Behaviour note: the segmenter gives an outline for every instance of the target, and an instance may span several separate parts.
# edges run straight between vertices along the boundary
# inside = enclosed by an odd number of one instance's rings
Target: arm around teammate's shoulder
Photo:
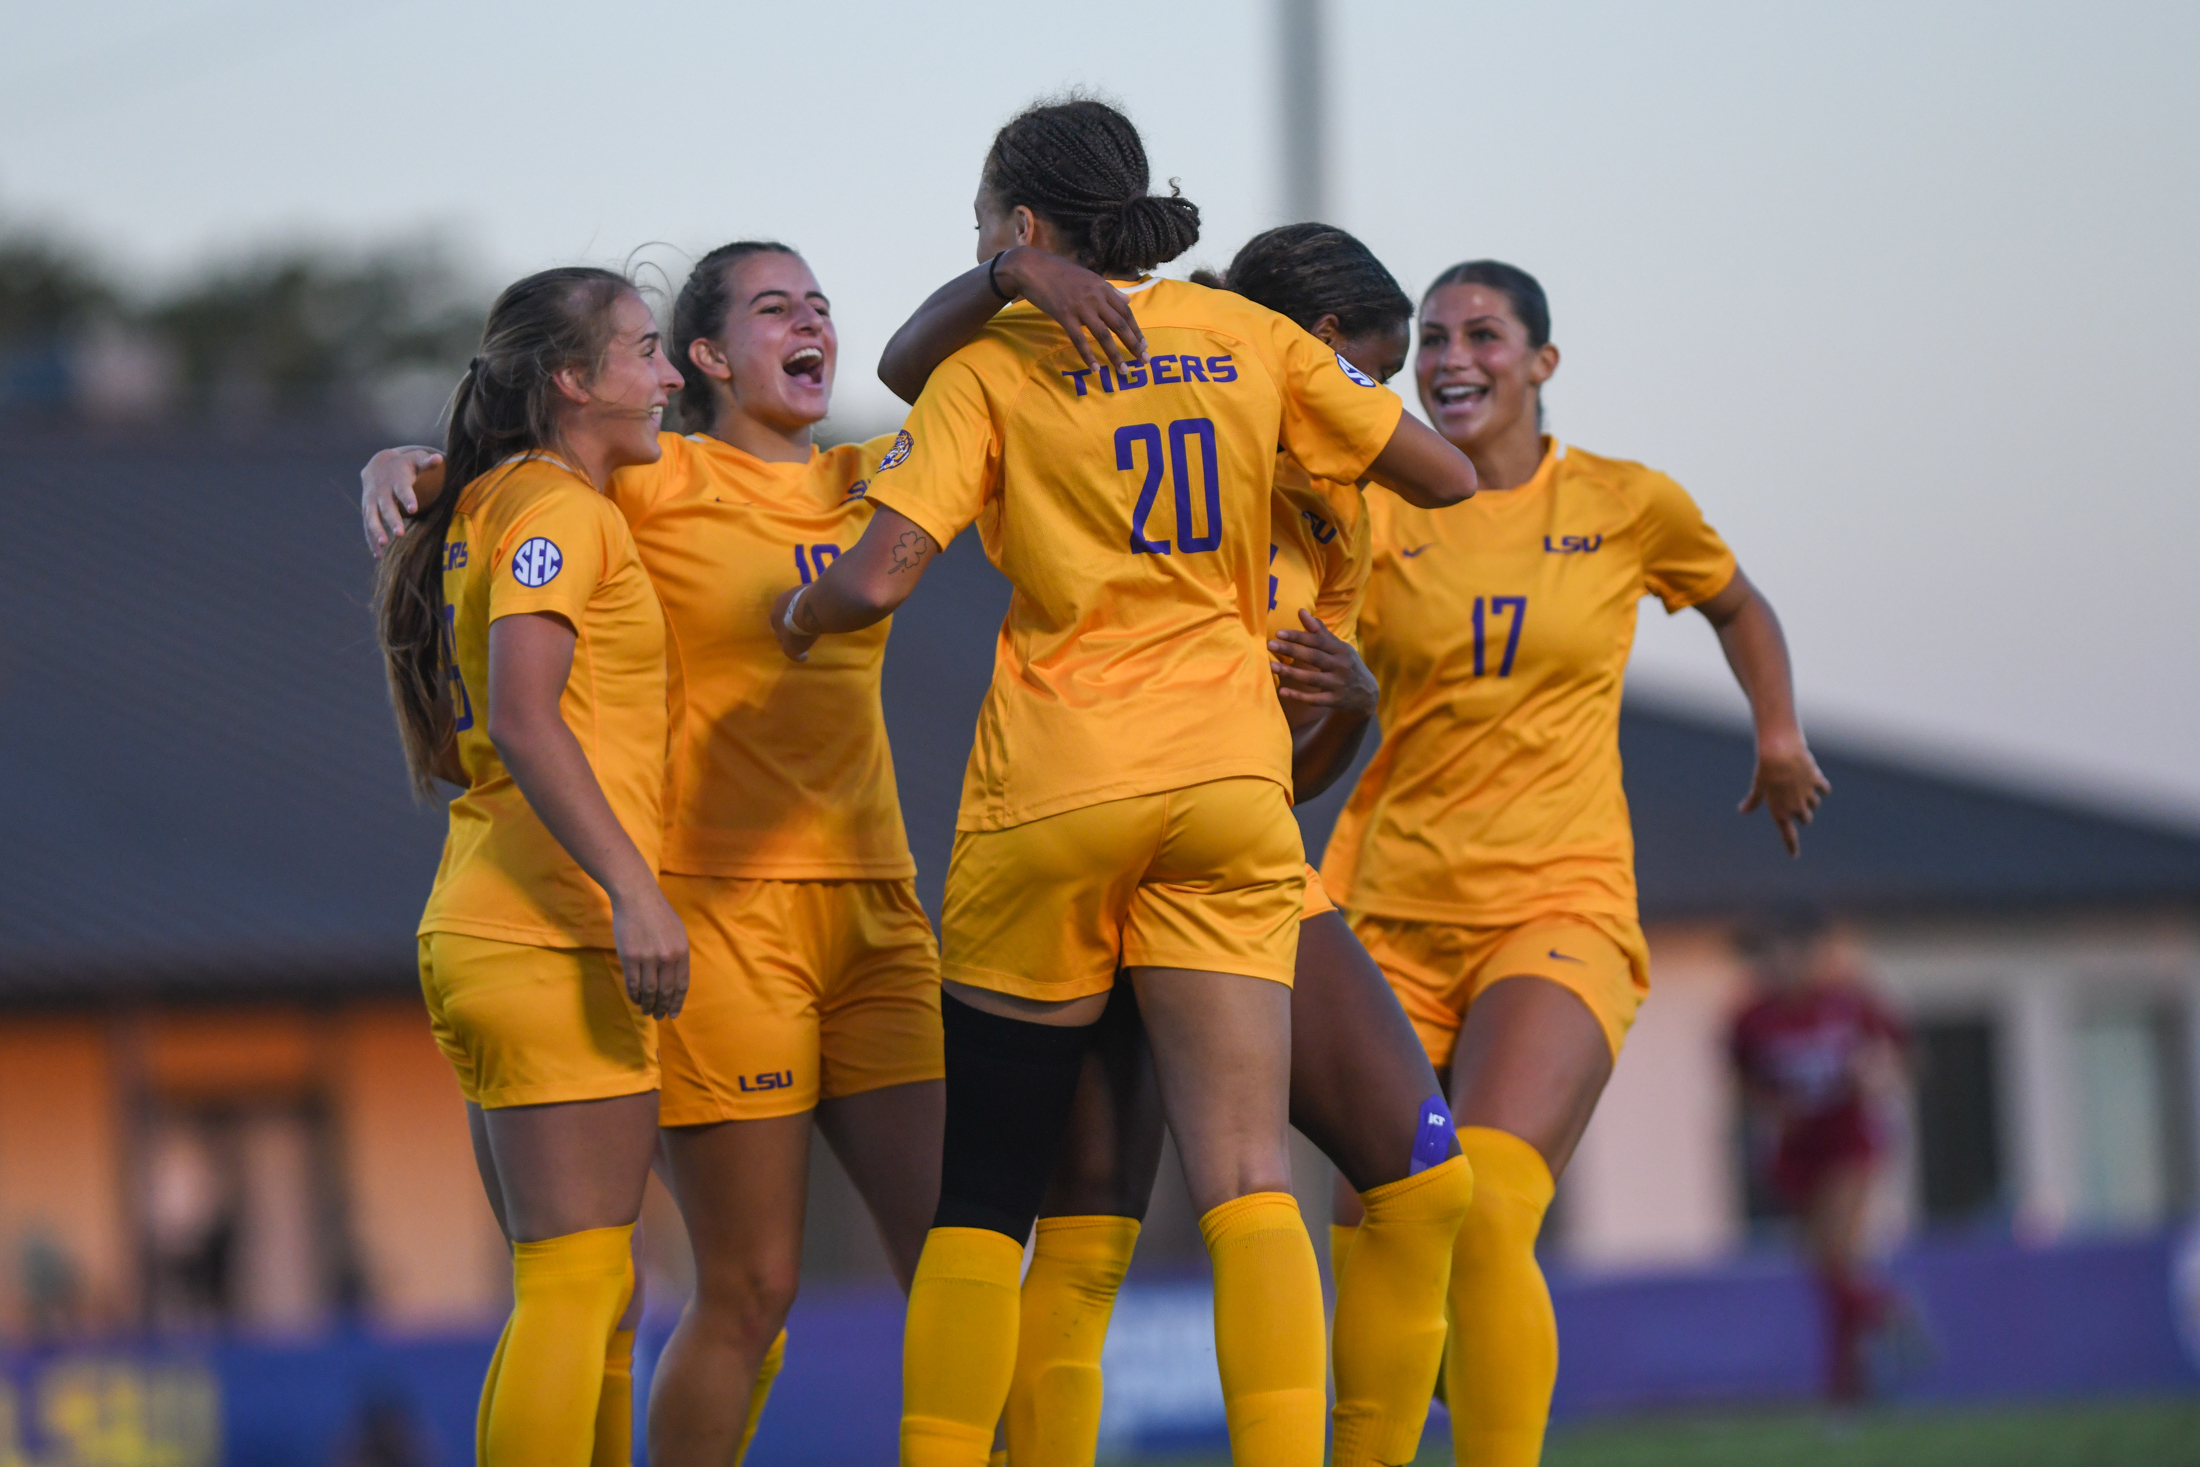
[[[1402,414],[1388,442],[1370,465],[1367,478],[1382,484],[1408,503],[1423,509],[1438,509],[1462,502],[1474,495],[1478,483],[1472,462],[1456,447],[1414,417]]]
[[[417,516],[438,498],[444,485],[444,457],[440,451],[425,446],[413,445],[382,450],[374,455],[361,472],[361,508],[364,530],[371,553],[379,559],[392,540],[405,534],[407,518]]]
[[[811,581],[777,597],[770,613],[773,630],[788,658],[802,662],[819,635],[861,630],[892,614],[906,600],[941,547],[923,526],[885,504],[874,501],[873,516],[855,545]]]

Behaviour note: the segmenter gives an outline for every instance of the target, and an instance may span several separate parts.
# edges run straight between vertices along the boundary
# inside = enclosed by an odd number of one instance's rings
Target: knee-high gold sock
[[[512,1315],[508,1316],[495,1347],[485,1375],[477,1413],[476,1436],[476,1463],[485,1462],[487,1458],[488,1425],[497,1382],[512,1329]]]
[[[610,1341],[632,1288],[630,1225],[592,1230],[514,1246],[514,1311],[488,1416],[484,1461],[487,1467],[587,1467],[596,1446],[595,1423]]]
[[[633,1431],[633,1357],[635,1330],[614,1328],[605,1356],[601,1389],[595,1421],[595,1442],[590,1467],[631,1467]]]
[[[1324,1323],[1319,1278],[1312,1247],[1294,1198],[1286,1192],[1252,1193],[1212,1209],[1199,1222],[1214,1269],[1216,1346],[1233,1462],[1242,1467],[1319,1467],[1323,1459],[1326,1397]]]
[[[1357,1225],[1333,1224],[1329,1227],[1329,1246],[1333,1286],[1342,1279],[1350,1249],[1357,1232]]]
[[[760,1363],[756,1379],[752,1386],[743,1433],[731,1467],[741,1467],[758,1428],[774,1382],[783,1367],[787,1335],[784,1327],[775,1338]]]
[[[1100,1359],[1115,1298],[1127,1270],[1140,1230],[1139,1221],[1119,1215],[1040,1218],[1030,1265],[1022,1282],[1018,1349],[1007,1414],[1007,1457],[1018,1467],[1074,1467],[1094,1461],[1103,1389]]]
[[[1332,1467],[1386,1467],[1411,1462],[1417,1454],[1446,1338],[1445,1308],[1454,1242],[1474,1194],[1474,1176],[1464,1155],[1362,1194],[1365,1216],[1338,1279],[1333,1358],[1336,1383]]]
[[[1021,1245],[1000,1232],[982,1228],[938,1227],[929,1231],[910,1291],[906,1320],[900,1441],[902,1467],[985,1467],[1007,1399],[1017,1352]]]
[[[1558,1340],[1549,1291],[1534,1254],[1535,1241],[1556,1185],[1545,1161],[1530,1144],[1505,1132],[1485,1127],[1461,1127],[1458,1139],[1474,1170],[1474,1198],[1455,1243],[1450,1291],[1452,1334],[1445,1376],[1458,1467],[1533,1467],[1539,1460],[1557,1366]]]

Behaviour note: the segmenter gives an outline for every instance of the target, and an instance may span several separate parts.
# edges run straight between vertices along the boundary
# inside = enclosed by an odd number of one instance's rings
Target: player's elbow
[[[1450,454],[1439,457],[1419,486],[1422,497],[1413,501],[1418,507],[1433,509],[1448,507],[1472,498],[1478,487],[1478,478],[1471,460],[1455,449]]]

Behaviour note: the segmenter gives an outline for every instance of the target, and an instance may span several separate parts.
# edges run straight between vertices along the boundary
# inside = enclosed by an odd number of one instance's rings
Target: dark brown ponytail
[[[1034,104],[998,132],[982,169],[984,185],[1006,208],[1027,207],[1062,231],[1081,263],[1101,274],[1121,278],[1138,275],[1187,251],[1199,240],[1200,214],[1196,205],[1183,197],[1172,179],[1168,195],[1151,194],[1149,167],[1141,138],[1129,119],[1110,105],[1087,98]]]
[[[445,756],[453,732],[447,689],[450,665],[442,583],[446,534],[464,487],[512,455],[555,448],[560,434],[555,375],[577,365],[593,374],[613,338],[615,306],[633,288],[623,276],[600,268],[574,267],[540,272],[505,289],[490,311],[480,350],[463,375],[451,399],[445,443],[444,490],[389,548],[377,570],[373,608],[401,744],[416,792],[425,799],[433,793],[432,776],[449,770]]]

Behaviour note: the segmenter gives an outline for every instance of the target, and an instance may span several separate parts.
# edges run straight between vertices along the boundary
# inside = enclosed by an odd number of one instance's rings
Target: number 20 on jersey
[[[1143,454],[1143,479],[1131,518],[1128,543],[1132,553],[1166,555],[1176,551],[1188,554],[1214,551],[1220,547],[1222,530],[1216,431],[1211,418],[1178,419],[1167,424],[1133,424],[1116,429],[1114,439],[1117,469],[1126,472],[1137,472]],[[1149,537],[1146,528],[1157,498],[1164,469],[1164,436],[1168,469],[1173,487],[1176,530],[1174,543]],[[1189,452],[1195,438],[1198,442],[1199,488],[1204,506],[1205,533],[1195,533],[1194,488]]]

